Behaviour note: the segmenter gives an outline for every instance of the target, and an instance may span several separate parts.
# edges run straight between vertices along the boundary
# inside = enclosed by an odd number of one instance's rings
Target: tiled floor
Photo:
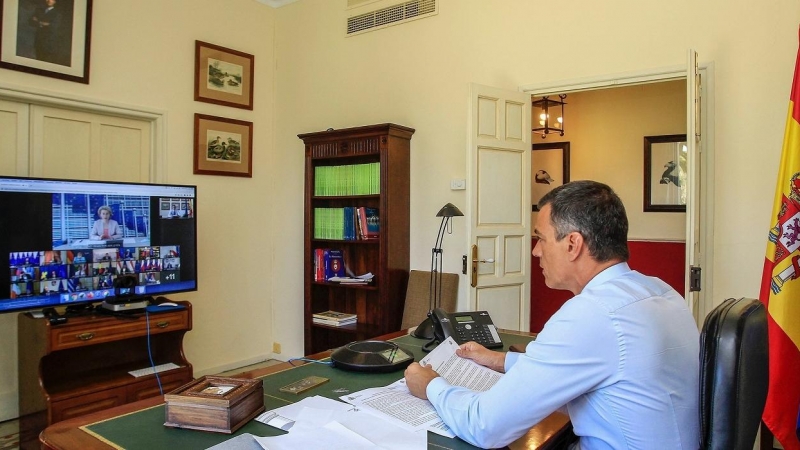
[[[0,450],[15,450],[19,448],[19,421],[15,419],[3,422],[0,422]],[[274,360],[268,360],[263,362],[231,370],[218,374],[221,376],[233,376],[248,371],[280,363],[282,361]]]

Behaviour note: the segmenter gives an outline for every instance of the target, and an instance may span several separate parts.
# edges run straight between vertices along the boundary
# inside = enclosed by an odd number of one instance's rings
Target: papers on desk
[[[273,437],[251,437],[262,448],[270,450],[299,449],[379,449],[394,450],[427,448],[427,434],[424,430],[417,433],[389,423],[383,418],[355,408],[349,404],[318,396],[312,396],[295,403],[266,412],[255,419],[258,421],[289,432],[285,435]],[[233,447],[233,445],[241,446],[243,442],[230,440],[231,449],[244,447]],[[215,446],[215,450],[228,448]]]
[[[455,436],[442,421],[430,402],[413,396],[408,390],[404,378],[386,387],[370,388],[340,397],[345,403],[318,396],[308,397],[298,402],[263,413],[255,420],[289,432],[283,436],[269,437],[234,438],[212,448],[216,450],[250,449],[254,442],[262,448],[270,450],[311,449],[340,449],[344,450],[375,449],[399,450],[427,448],[427,430],[451,438]],[[459,347],[452,338],[448,338],[419,362],[429,365],[451,384],[479,391],[486,391],[501,378],[502,374],[457,356],[454,351]]]
[[[412,395],[405,384],[404,378],[386,387],[365,389],[339,398],[361,409],[384,417],[392,423],[415,431],[426,430],[451,438],[455,436],[449,428],[442,422],[430,401],[420,399]],[[449,384],[479,391],[486,391],[501,378],[502,374],[480,365],[471,360],[459,357],[454,352],[459,346],[451,337],[440,344],[419,363],[432,366]]]
[[[255,418],[255,420],[285,431],[289,431],[298,419],[305,408],[324,411],[331,411],[341,413],[354,410],[353,406],[345,403],[319,396],[311,396],[297,402],[265,412]]]

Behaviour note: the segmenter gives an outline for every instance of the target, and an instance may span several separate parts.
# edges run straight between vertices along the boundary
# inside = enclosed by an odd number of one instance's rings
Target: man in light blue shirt
[[[627,264],[627,218],[620,198],[606,185],[588,180],[564,184],[541,198],[534,232],[538,239],[532,253],[539,259],[548,288],[569,290],[575,295],[552,316],[534,342],[529,343],[524,353],[493,352],[473,342],[462,345],[456,353],[505,374],[489,391],[477,392],[450,385],[430,368],[414,363],[406,371],[407,384],[413,395],[429,399],[445,423],[461,438],[479,447],[505,447],[554,411],[566,407],[581,450],[604,449],[696,449],[699,445],[699,332],[683,298],[666,283],[631,270]]]

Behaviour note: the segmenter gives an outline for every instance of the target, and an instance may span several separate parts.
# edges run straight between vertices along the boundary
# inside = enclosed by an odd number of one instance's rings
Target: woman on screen
[[[101,218],[95,221],[90,232],[90,239],[95,240],[119,239],[123,237],[122,229],[115,220],[111,219],[112,211],[110,207],[105,205],[98,208],[97,215]]]

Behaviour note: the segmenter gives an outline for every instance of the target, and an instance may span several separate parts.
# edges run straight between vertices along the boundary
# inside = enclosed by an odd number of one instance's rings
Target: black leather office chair
[[[708,315],[702,328],[700,348],[700,369],[701,449],[738,450],[752,450],[766,400],[768,384],[768,344],[766,311],[763,304],[757,299],[726,299]]]

